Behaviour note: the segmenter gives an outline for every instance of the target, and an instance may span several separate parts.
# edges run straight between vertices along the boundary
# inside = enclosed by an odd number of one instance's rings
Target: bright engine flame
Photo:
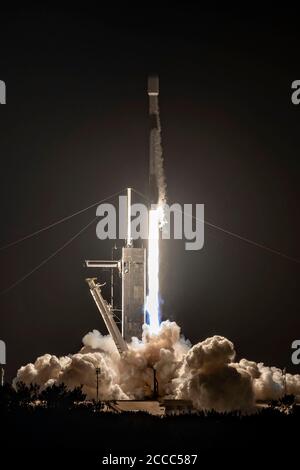
[[[146,301],[146,311],[148,314],[150,333],[154,334],[158,333],[160,324],[159,311],[159,231],[161,216],[161,212],[160,208],[149,210],[149,227],[148,250],[148,295]]]

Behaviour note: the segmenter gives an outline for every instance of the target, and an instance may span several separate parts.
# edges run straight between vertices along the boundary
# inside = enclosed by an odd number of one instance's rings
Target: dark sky
[[[299,21],[296,13],[273,9],[272,13],[207,10],[188,6],[164,8],[148,3],[142,9],[105,7],[100,10],[23,9],[10,10],[1,17],[0,79],[7,84],[7,105],[0,108],[1,205],[1,246],[128,186],[144,191],[147,177],[148,131],[146,81],[148,73],[157,72],[160,77],[160,102],[166,175],[170,202],[205,204],[205,217],[208,221],[299,259],[299,152],[300,108],[291,104],[291,82],[300,78],[299,45]],[[239,358],[244,357],[297,371],[291,364],[291,343],[300,336],[299,305],[299,264],[261,250],[206,227],[204,250],[186,253],[182,242],[165,242],[162,247],[164,264],[163,277],[164,317],[177,320],[186,336],[194,343],[212,334],[225,335],[235,343]],[[0,297],[0,336],[7,344],[7,378],[13,378],[17,368],[47,351],[58,355],[78,351],[83,335],[92,329],[106,330],[83,280],[87,276],[82,260],[110,257],[110,244],[98,241],[93,227],[23,283]],[[95,216],[91,210],[35,238],[0,253],[2,290],[24,275],[65,242]]]

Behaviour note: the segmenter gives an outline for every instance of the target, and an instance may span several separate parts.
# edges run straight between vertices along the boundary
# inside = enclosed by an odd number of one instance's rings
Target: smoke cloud
[[[195,408],[199,410],[234,411],[251,412],[257,400],[279,399],[284,393],[300,395],[300,375],[282,374],[281,370],[275,367],[270,367],[244,359],[234,363],[236,354],[233,343],[223,336],[214,336],[192,346],[181,334],[180,327],[174,322],[166,321],[162,323],[158,334],[150,334],[148,327],[144,324],[142,341],[134,338],[129,346],[129,350],[120,357],[110,336],[103,336],[96,329],[83,337],[83,346],[78,353],[62,357],[46,354],[36,359],[34,363],[27,364],[18,370],[14,383],[21,381],[26,384],[35,383],[43,388],[64,382],[69,389],[82,385],[84,392],[90,400],[96,397],[96,379],[95,368],[100,367],[99,384],[99,396],[101,400],[124,399],[138,399],[151,398],[153,391],[153,369],[155,369],[158,382],[158,390],[160,398],[191,400]]]
[[[233,343],[221,336],[214,336],[193,346],[184,357],[183,364],[178,379],[176,379],[176,398],[191,399],[194,406],[198,409],[208,410],[213,409],[220,412],[225,411],[240,410],[249,411],[253,408],[255,400],[251,376],[248,372],[241,368],[234,365],[235,352]]]

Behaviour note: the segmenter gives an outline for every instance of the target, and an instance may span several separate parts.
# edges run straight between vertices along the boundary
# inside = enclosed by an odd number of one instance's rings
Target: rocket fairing
[[[157,179],[156,158],[156,140],[157,135],[160,131],[159,114],[158,100],[159,90],[159,80],[158,76],[148,76],[148,87],[149,105],[150,127],[150,137],[149,160],[149,197],[150,203],[156,204],[158,202],[159,194],[158,183]]]

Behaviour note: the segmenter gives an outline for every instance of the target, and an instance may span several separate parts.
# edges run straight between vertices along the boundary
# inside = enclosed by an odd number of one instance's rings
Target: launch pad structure
[[[84,261],[87,268],[98,268],[114,270],[121,279],[122,302],[121,311],[121,333],[115,321],[116,316],[114,306],[110,304],[103,298],[101,290],[102,285],[97,282],[97,278],[86,278],[88,284],[93,298],[101,314],[108,331],[112,337],[120,354],[128,349],[127,345],[133,336],[141,339],[142,333],[142,327],[145,322],[146,279],[146,248],[141,248],[133,247],[133,242],[131,238],[130,229],[128,229],[127,234],[126,246],[122,248],[120,260],[111,260],[107,261],[97,260],[92,261],[90,260]],[[131,188],[127,188],[127,225],[130,226],[131,214]],[[111,273],[111,288],[113,293],[114,287],[114,273]]]
[[[142,328],[146,318],[145,306],[147,291],[147,248],[134,246],[133,240],[131,234],[131,207],[132,191],[129,187],[127,190],[127,236],[125,245],[121,251],[121,258],[118,260],[86,260],[84,265],[88,268],[111,269],[111,290],[113,293],[115,275],[117,274],[121,279],[121,332],[116,323],[117,317],[114,306],[108,303],[103,297],[101,290],[102,285],[97,280],[97,278],[87,278],[86,281],[89,286],[91,294],[96,304],[110,335],[111,335],[120,354],[128,349],[127,343],[131,342],[132,337],[142,338]],[[157,76],[150,76],[148,79],[148,87],[150,126],[149,165],[149,202],[158,203],[158,177],[156,151],[156,137],[160,130],[159,108],[158,104],[159,86],[159,80]]]

